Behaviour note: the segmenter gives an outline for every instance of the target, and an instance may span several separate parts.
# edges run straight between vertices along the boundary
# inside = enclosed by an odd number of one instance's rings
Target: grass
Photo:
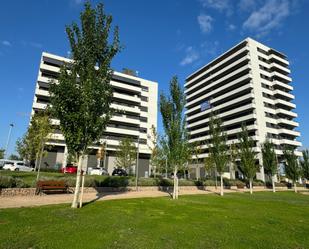
[[[119,200],[91,203],[81,209],[73,210],[67,205],[57,205],[31,208],[9,209],[0,209],[0,248],[4,249],[13,248],[110,248],[133,248],[137,249],[158,248],[198,248],[202,249],[209,248],[286,248],[309,248],[309,195],[305,195],[288,192],[275,193],[265,192],[258,192],[251,196],[247,194],[227,194],[223,197],[212,195],[181,196],[176,202],[168,198],[154,198]]]

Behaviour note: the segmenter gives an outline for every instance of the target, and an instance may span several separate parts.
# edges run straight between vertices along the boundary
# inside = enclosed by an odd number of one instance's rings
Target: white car
[[[23,162],[21,161],[17,161],[19,162],[9,162],[5,164],[4,164],[3,168],[4,170],[17,171],[24,171],[29,172],[34,170],[34,169],[28,166]]]
[[[106,169],[98,167],[94,168],[88,168],[88,174],[93,175],[109,175]]]

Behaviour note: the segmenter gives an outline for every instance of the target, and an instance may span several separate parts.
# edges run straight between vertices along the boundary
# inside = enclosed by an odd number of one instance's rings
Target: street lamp
[[[12,124],[11,122],[10,127],[7,140],[5,149],[4,154],[4,158],[6,158],[6,156],[10,140],[12,129],[14,126],[13,122]]]
[[[137,151],[136,166],[136,170],[135,168],[136,173],[135,171],[136,176],[135,183],[136,187],[136,191],[138,191],[138,174],[139,158],[139,147],[140,139],[138,136],[137,145]]]

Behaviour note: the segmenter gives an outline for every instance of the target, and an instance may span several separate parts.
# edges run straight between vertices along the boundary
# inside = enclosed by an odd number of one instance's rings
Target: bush
[[[265,183],[263,181],[259,180],[254,180],[253,182],[253,186],[265,186]]]
[[[205,180],[204,182],[204,186],[215,186],[216,185],[214,180]]]
[[[61,171],[59,169],[51,168],[41,168],[40,171],[43,172],[51,172],[58,173]]]
[[[17,178],[9,176],[0,176],[0,188],[19,188],[30,187],[25,183],[24,183],[22,179]]]

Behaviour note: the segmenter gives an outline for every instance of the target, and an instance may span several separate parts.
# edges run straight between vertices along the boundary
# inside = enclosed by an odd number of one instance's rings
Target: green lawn
[[[176,202],[168,198],[156,198],[121,200],[91,203],[81,209],[73,210],[67,205],[60,205],[31,208],[9,209],[0,210],[0,248],[54,248],[142,248],[202,248],[285,248],[309,248],[309,195],[305,195],[288,192],[275,193],[261,192],[253,195],[245,194],[227,194],[223,197],[212,195],[181,196]]]

